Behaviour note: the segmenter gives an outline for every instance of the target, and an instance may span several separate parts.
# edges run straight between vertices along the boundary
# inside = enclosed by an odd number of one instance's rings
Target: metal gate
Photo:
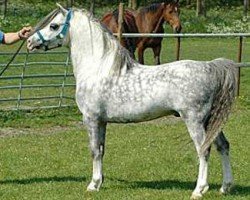
[[[5,72],[3,76],[0,77],[0,110],[25,109],[48,108],[54,108],[74,105],[74,97],[75,83],[72,71],[72,68],[68,51],[60,52],[54,51],[46,53],[42,52],[38,53],[20,53],[15,60]],[[0,69],[4,66],[12,54],[13,53],[0,53],[1,60]]]

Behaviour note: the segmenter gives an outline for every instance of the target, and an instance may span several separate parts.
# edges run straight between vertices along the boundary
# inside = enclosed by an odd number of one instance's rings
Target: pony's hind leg
[[[99,191],[104,179],[102,171],[102,162],[104,154],[105,143],[106,125],[106,124],[91,122],[87,124],[89,133],[90,147],[92,153],[93,163],[93,170],[92,179],[90,183],[87,188],[88,191]]]
[[[205,139],[205,131],[203,123],[198,122],[194,121],[185,121],[190,135],[195,145],[197,153],[198,153],[199,161],[199,172],[197,181],[196,186],[192,194],[191,199],[197,199],[201,198],[204,193],[206,193],[209,188],[207,180],[208,172],[208,161],[210,153],[210,148],[206,151],[203,153],[201,153],[201,147]]]
[[[222,159],[223,177],[223,181],[222,186],[220,189],[220,193],[225,194],[229,193],[231,188],[233,184],[233,178],[232,173],[229,156],[229,143],[225,137],[222,131],[221,131],[215,140],[214,143],[216,146],[217,150],[220,154]]]

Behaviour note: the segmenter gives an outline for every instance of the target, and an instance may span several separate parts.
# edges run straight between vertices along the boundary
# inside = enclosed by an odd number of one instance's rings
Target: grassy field
[[[106,153],[104,161],[105,183],[100,193],[87,193],[85,189],[91,177],[91,161],[88,149],[88,140],[86,130],[80,122],[81,118],[77,110],[73,109],[61,110],[38,111],[34,113],[22,112],[13,114],[1,113],[4,127],[0,130],[1,135],[0,144],[0,198],[4,200],[15,199],[114,199],[188,199],[191,192],[194,187],[197,173],[197,160],[195,151],[184,125],[178,118],[170,117],[147,123],[124,125],[109,125],[107,133]],[[234,112],[225,128],[228,138],[231,142],[231,157],[235,181],[235,187],[231,195],[222,198],[218,193],[221,182],[221,167],[219,157],[213,148],[210,163],[210,190],[204,199],[249,199],[250,195],[249,172],[250,162],[248,149],[250,138],[248,133],[249,127],[249,110],[238,108]]]

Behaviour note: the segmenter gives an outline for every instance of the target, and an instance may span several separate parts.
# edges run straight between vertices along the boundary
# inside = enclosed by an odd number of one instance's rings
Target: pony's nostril
[[[175,31],[178,33],[180,33],[182,28],[183,27],[179,26],[175,28]]]

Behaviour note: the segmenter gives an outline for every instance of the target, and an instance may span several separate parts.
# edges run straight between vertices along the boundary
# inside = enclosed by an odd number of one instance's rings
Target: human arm
[[[28,38],[31,31],[31,27],[25,27],[20,30],[21,31],[15,32],[5,33],[3,39],[2,43],[7,44],[12,44],[20,40],[23,40]]]

